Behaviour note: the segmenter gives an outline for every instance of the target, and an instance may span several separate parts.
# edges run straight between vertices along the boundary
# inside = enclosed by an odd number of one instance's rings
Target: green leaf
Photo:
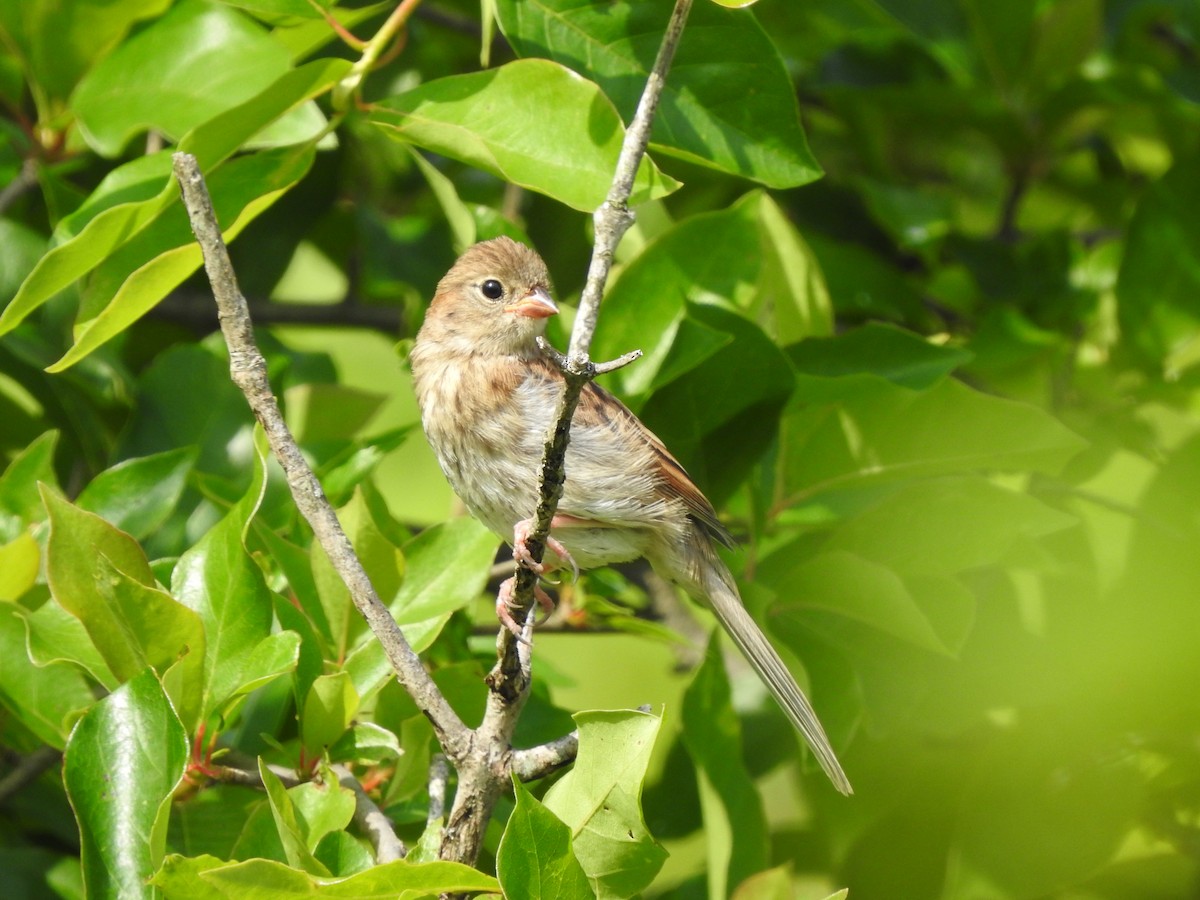
[[[104,156],[116,157],[135,134],[152,128],[176,141],[193,128],[263,92],[290,69],[289,54],[258,25],[225,5],[186,0],[122,45],[90,71],[72,96],[72,106],[87,142]],[[325,126],[324,118],[311,102],[278,122],[256,138],[260,144],[300,143],[315,138]]]
[[[52,526],[47,551],[47,575],[52,595],[62,607],[79,618],[108,669],[118,681],[126,681],[150,666],[162,675],[178,660],[181,664],[172,681],[173,699],[186,723],[195,725],[202,688],[205,630],[197,614],[157,587],[141,548],[127,535],[47,490],[45,499]]]
[[[350,726],[359,708],[360,698],[348,673],[338,672],[333,674],[319,676],[313,683],[305,699],[301,727],[301,739],[306,752],[311,759],[323,753],[343,735]]]
[[[92,65],[108,56],[136,21],[158,15],[169,6],[169,0],[75,0],[67,5],[52,0],[24,0],[20,2],[0,4],[0,29],[3,33],[3,45],[20,59],[37,102],[40,116],[48,120],[59,112],[79,80]]]
[[[47,492],[47,505],[51,512],[51,538],[48,550],[47,571],[52,593],[58,603],[78,617],[112,677],[122,682],[149,666],[158,672],[186,726],[190,729],[199,721],[204,682],[205,628],[197,614],[157,587],[140,549],[127,535]],[[80,663],[96,671],[85,653],[80,655]]]
[[[25,531],[9,542],[0,545],[0,601],[11,602],[18,600],[36,584],[40,568],[41,552],[37,542],[29,531]]]
[[[753,875],[739,884],[731,895],[731,900],[793,900],[796,890],[795,877],[788,866],[779,866]]]
[[[404,753],[396,734],[372,722],[353,723],[329,749],[330,759],[335,762],[344,761],[362,765],[377,765],[384,762],[393,761]]]
[[[1030,494],[1003,488],[979,477],[952,477],[904,484],[839,526],[824,545],[828,549],[845,550],[907,574],[938,576],[976,569],[1003,560],[1021,538],[1038,539],[1078,524],[1075,516],[1056,510]],[[962,522],[971,522],[971,528],[960,527]]]
[[[414,650],[421,652],[432,644],[452,614],[478,598],[487,582],[499,539],[474,518],[460,517],[425,529],[404,546],[405,572],[403,581],[392,599],[383,598]],[[351,673],[360,696],[369,697],[393,676],[378,640],[366,632],[353,652],[346,657],[346,670]]]
[[[57,431],[48,431],[37,438],[17,454],[0,477],[0,535],[6,542],[15,539],[29,524],[42,521],[46,514],[41,498],[39,484],[45,484],[57,491],[58,485],[53,463],[58,436]]]
[[[273,615],[271,599],[260,567],[251,560],[243,545],[243,534],[259,500],[265,476],[260,459],[255,471],[255,479],[245,497],[194,546],[181,556],[172,573],[172,594],[201,617],[207,638],[204,666],[204,687],[201,717],[206,717],[256,684],[285,670],[290,656],[293,666],[300,639],[293,633],[271,634]]]
[[[289,865],[313,875],[330,875],[328,869],[314,857],[307,841],[301,818],[290,794],[281,781],[260,757],[259,772],[266,790],[271,810]]]
[[[496,536],[474,518],[461,517],[425,529],[404,546],[406,569],[404,579],[398,591],[388,604],[394,618],[404,629],[431,620],[443,621],[452,613],[476,599],[486,585],[498,543]]]
[[[138,539],[145,539],[166,520],[178,502],[195,461],[196,451],[192,448],[181,448],[176,450],[124,461],[96,476],[80,494],[76,501],[80,508],[95,513]]]
[[[353,791],[340,785],[328,767],[323,767],[322,772],[323,783],[306,782],[289,789],[288,794],[293,803],[296,815],[309,850],[315,853],[318,846],[327,835],[344,830],[351,822],[356,806],[356,799]]]
[[[98,605],[103,605],[100,582],[115,569],[143,586],[154,588],[156,583],[144,551],[132,537],[93,514],[80,509],[48,488],[42,488],[42,498],[50,520],[50,535],[47,547],[47,575],[52,593],[61,604],[88,624],[88,613]]]
[[[277,862],[260,859],[229,863],[210,857],[192,859],[171,855],[154,878],[154,883],[163,889],[167,900],[211,900],[215,897],[231,900],[284,900],[316,897],[331,900],[411,900],[446,893],[500,891],[497,879],[462,864],[449,862],[413,864],[402,861],[385,864],[345,879],[314,876]]]
[[[749,11],[731,12],[703,2],[692,9],[667,80],[651,134],[652,147],[690,161],[749,178],[775,188],[793,187],[813,181],[823,173],[808,148],[790,75],[770,38]],[[502,30],[521,56],[551,58],[597,81],[627,121],[631,120],[669,18],[668,6],[623,0],[597,5],[585,0],[500,0],[497,4]]]
[[[519,779],[513,778],[516,806],[508,821],[497,852],[497,874],[505,896],[549,900],[579,898],[586,900],[595,897],[588,878],[572,850],[572,830],[530,794]]]
[[[440,78],[375,105],[369,118],[393,136],[492,173],[502,179],[542,193],[576,209],[590,213],[605,201],[625,131],[620,117],[602,92],[591,82],[548,60],[520,60],[488,71]],[[630,203],[635,204],[673,192],[680,184],[659,171],[647,157],[639,168]]]
[[[63,779],[80,827],[83,872],[88,897],[153,897],[154,891],[147,881],[162,861],[171,796],[183,778],[189,750],[186,734],[153,671],[145,670],[96,705],[79,721],[66,747]]]
[[[1200,188],[1200,161],[1185,159],[1147,188],[1132,219],[1117,285],[1119,319],[1123,340],[1149,360],[1162,365],[1168,373],[1196,364],[1195,333],[1200,317],[1200,227],[1191,199]]]
[[[39,666],[45,666],[58,662],[74,663],[111,692],[119,683],[103,659],[80,619],[63,608],[54,598],[50,598],[35,611],[20,610],[28,630],[27,645],[29,657]]]
[[[545,794],[545,807],[570,827],[575,855],[586,873],[598,898],[630,897],[649,886],[668,855],[649,833],[641,812],[641,792],[651,752],[662,721],[658,716],[632,711],[605,712],[594,711],[577,714],[574,718],[579,728],[579,751],[574,767]]]
[[[898,385],[918,390],[931,387],[938,381],[973,358],[968,350],[936,345],[914,333],[885,324],[870,322],[835,336],[808,339],[789,349],[789,356],[797,370],[806,375],[829,377],[866,373],[876,375]]]
[[[82,310],[75,328],[75,343],[61,359],[46,369],[52,373],[64,370],[130,326],[201,266],[202,256],[182,205],[176,204],[165,209],[149,227],[140,231],[99,265],[89,279]],[[308,145],[242,156],[226,162],[211,175],[209,187],[218,221],[228,223],[223,232],[224,239],[231,242],[244,228],[306,174],[315,155],[312,146]]]
[[[843,550],[820,554],[783,570],[774,566],[756,580],[772,588],[781,596],[802,599],[781,601],[771,607],[772,620],[787,638],[791,627],[810,622],[813,612],[828,613],[877,630],[931,652],[947,653],[948,649],[899,574],[885,566]],[[968,596],[967,601],[973,607],[973,600]]]
[[[72,724],[79,712],[93,705],[95,701],[90,685],[76,667],[65,663],[34,665],[26,648],[26,629],[18,608],[10,604],[0,604],[0,703],[40,741],[57,748],[63,748]]]
[[[453,183],[447,176],[443,174],[419,152],[414,149],[410,152],[414,161],[429,185],[440,206],[453,235],[455,253],[460,254],[477,241],[477,230],[475,218],[465,203],[461,200]]]
[[[344,530],[378,594],[385,601],[397,591],[405,576],[406,562],[404,555],[391,542],[376,521],[369,503],[360,491],[356,491],[349,503],[337,511]],[[352,601],[344,583],[320,547],[315,546],[311,558],[312,577],[320,602],[320,609],[310,610],[315,626],[321,629],[336,658],[345,657],[356,638],[367,633],[366,626]]]
[[[622,271],[607,295],[592,354],[597,359],[614,358],[636,348],[644,351],[643,359],[615,374],[621,394],[637,399],[687,373],[715,354],[728,339],[703,338],[702,333],[679,334],[687,325],[688,303],[719,303],[752,320],[779,343],[787,344],[809,336],[830,334],[832,323],[831,305],[816,260],[771,198],[757,190],[746,195],[728,209],[691,216],[655,240]]]
[[[717,304],[689,304],[687,316],[708,329],[728,335],[722,347],[683,378],[678,378],[654,392],[639,411],[644,422],[662,439],[718,508],[741,484],[776,438],[777,419],[793,389],[793,373],[783,353],[751,322]],[[671,368],[673,354],[689,352],[678,337],[663,368]]]
[[[1037,407],[984,394],[949,378],[916,392],[874,375],[854,375],[832,378],[801,376],[781,430],[780,468],[789,503],[827,491],[891,479],[988,470],[1056,472],[1085,446],[1082,440],[1047,413]]]
[[[178,187],[171,180],[161,181],[158,192],[145,197],[149,176],[143,163],[138,164],[131,182],[138,186],[131,194],[138,199],[127,199],[116,183],[109,183],[104,201],[87,204],[87,219],[72,219],[72,229],[79,230],[45,254],[0,316],[0,335],[7,332],[44,303],[98,266],[130,239],[155,223],[159,214],[173,204],[180,204]],[[351,65],[342,59],[319,60],[288,72],[269,87],[250,99],[199,125],[179,142],[178,150],[195,155],[203,173],[208,174],[260,130],[262,126],[338,82]],[[169,168],[169,160],[165,153],[150,166]],[[109,205],[119,195],[121,202]]]

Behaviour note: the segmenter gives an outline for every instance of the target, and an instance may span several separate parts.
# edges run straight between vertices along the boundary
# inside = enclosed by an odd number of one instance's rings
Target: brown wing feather
[[[617,398],[594,383],[590,382],[584,387],[574,420],[584,426],[604,426],[616,430],[641,442],[651,450],[657,462],[660,474],[659,489],[665,497],[682,501],[691,519],[710,536],[730,548],[736,546],[733,538],[718,518],[712,505],[660,439],[652,432]]]

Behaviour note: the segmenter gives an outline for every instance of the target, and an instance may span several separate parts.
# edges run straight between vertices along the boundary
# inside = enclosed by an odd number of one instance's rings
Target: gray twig
[[[545,744],[530,748],[513,751],[512,771],[521,781],[531,781],[545,776],[571,763],[577,756],[579,735],[577,730]]]
[[[281,414],[267,377],[266,362],[257,346],[246,300],[240,291],[203,177],[195,157],[185,153],[174,153],[173,165],[192,227],[203,253],[205,266],[217,305],[220,324],[229,350],[232,381],[242,390],[287,478],[293,499],[382,647],[398,679],[432,723],[443,749],[458,763],[468,755],[472,735],[442,695],[374,589],[310,466],[302,455]]]

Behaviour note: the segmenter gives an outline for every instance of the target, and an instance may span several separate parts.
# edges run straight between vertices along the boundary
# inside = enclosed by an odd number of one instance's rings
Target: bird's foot
[[[527,543],[533,532],[534,520],[530,518],[518,522],[514,528],[513,557],[516,562],[541,577],[546,571],[546,565],[535,560],[527,547]],[[551,535],[546,536],[546,546],[562,561],[570,566],[576,581],[580,573],[579,567],[563,544]],[[551,526],[560,518],[556,516]]]
[[[500,584],[496,602],[496,613],[499,620],[518,640],[524,643],[529,643],[523,635],[522,627],[512,613],[520,611],[523,607],[514,599],[514,592],[516,579],[514,575]],[[545,614],[535,625],[540,624],[555,610],[555,604],[551,597],[536,584],[534,590],[535,599]]]

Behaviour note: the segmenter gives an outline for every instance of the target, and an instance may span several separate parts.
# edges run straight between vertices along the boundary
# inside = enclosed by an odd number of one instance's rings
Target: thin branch
[[[355,823],[372,844],[378,865],[404,858],[408,850],[396,834],[392,822],[369,796],[359,781],[347,767],[339,764],[331,767],[341,786],[354,792],[356,802],[354,816]]]
[[[40,747],[21,759],[12,770],[0,782],[0,805],[25,787],[35,781],[47,770],[61,760],[62,752],[53,747],[47,745]]]
[[[677,0],[672,15],[634,117],[627,130],[607,198],[594,215],[595,236],[593,253],[571,340],[569,357],[563,369],[565,385],[552,428],[547,435],[539,478],[540,490],[533,531],[526,544],[535,560],[541,561],[564,481],[564,462],[571,421],[583,388],[599,371],[588,356],[601,300],[617,245],[634,218],[627,205],[637,172],[648,144],[652,122],[692,1]],[[475,733],[476,744],[468,766],[458,765],[458,788],[443,836],[439,857],[474,864],[495,802],[513,771],[512,735],[528,693],[528,646],[502,627],[498,639],[498,663],[487,678],[489,689],[483,722]],[[518,567],[514,596],[530,615],[536,576],[529,568]]]
[[[356,97],[367,74],[378,64],[384,61],[381,58],[393,39],[403,40],[402,30],[422,0],[402,0],[373,36],[363,45],[360,59],[356,61],[348,73],[334,89],[331,100],[335,111],[343,111],[348,108],[351,98]]]
[[[577,730],[552,741],[535,747],[515,751],[512,755],[512,772],[523,781],[531,781],[545,776],[573,762],[578,752],[579,735]]]
[[[193,155],[177,152],[172,158],[176,177],[180,184],[192,228],[203,251],[206,270],[216,299],[222,331],[229,348],[231,379],[240,388],[265,431],[272,450],[283,469],[295,503],[351,595],[353,601],[382,646],[396,676],[433,725],[443,749],[458,763],[468,755],[472,735],[443,697],[375,591],[311,468],[303,457],[282,416],[267,377],[266,362],[256,344],[247,304],[239,289],[202,174]]]

